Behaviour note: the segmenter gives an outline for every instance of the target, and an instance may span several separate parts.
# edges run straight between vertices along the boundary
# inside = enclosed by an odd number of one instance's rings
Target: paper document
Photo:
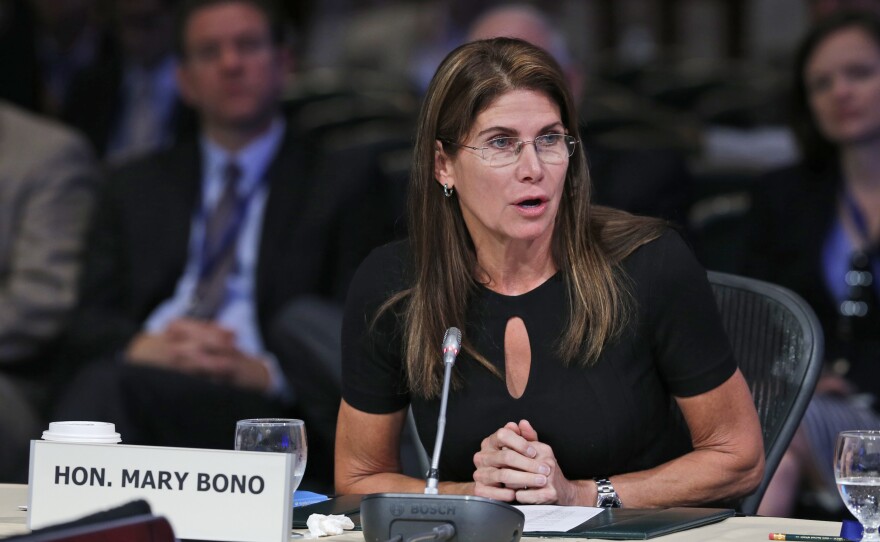
[[[582,524],[604,511],[604,508],[576,506],[538,505],[520,505],[515,507],[525,515],[525,521],[523,532],[566,532]]]

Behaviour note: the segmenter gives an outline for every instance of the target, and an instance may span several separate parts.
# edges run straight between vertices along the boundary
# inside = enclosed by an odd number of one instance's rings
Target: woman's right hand
[[[473,477],[475,482],[474,495],[510,502],[515,500],[517,490],[528,488],[539,488],[547,485],[547,477],[550,473],[550,468],[537,460],[538,452],[532,442],[523,435],[520,426],[511,421],[482,441],[480,451],[475,454],[474,461],[476,469]]]
[[[400,493],[424,493],[425,480],[401,474],[400,455],[400,440],[407,413],[406,409],[384,414],[369,413],[354,408],[343,399],[340,406],[337,426],[335,456],[335,488],[337,494]],[[439,486],[440,493],[453,494],[473,494],[473,483],[441,482]]]

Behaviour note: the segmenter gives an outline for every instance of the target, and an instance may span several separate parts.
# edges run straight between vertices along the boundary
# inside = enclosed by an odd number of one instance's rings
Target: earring
[[[448,198],[452,196],[454,192],[454,187],[450,188],[448,184],[449,183],[447,183],[443,185],[443,190],[444,196]]]

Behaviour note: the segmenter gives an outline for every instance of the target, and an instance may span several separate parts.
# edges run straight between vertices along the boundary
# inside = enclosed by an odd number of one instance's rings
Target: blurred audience
[[[0,482],[27,481],[29,440],[39,437],[57,368],[47,361],[75,303],[76,286],[88,217],[92,207],[97,175],[93,153],[83,138],[57,123],[34,115],[0,100],[0,444]]]
[[[800,164],[770,173],[759,184],[754,196],[747,273],[790,288],[802,295],[814,308],[825,332],[826,367],[802,424],[765,497],[760,512],[772,515],[788,515],[794,508],[797,487],[805,482],[830,494],[829,504],[840,508],[831,469],[834,438],[841,429],[880,429],[880,420],[871,404],[880,392],[880,267],[880,17],[870,12],[842,12],[826,18],[808,33],[796,57],[792,123],[804,156]]]
[[[583,99],[585,75],[579,62],[574,59],[567,45],[565,37],[549,19],[547,15],[534,6],[524,3],[506,3],[490,9],[483,13],[472,23],[466,37],[466,41],[471,41],[495,37],[517,37],[540,47],[549,52],[560,65],[573,95],[578,100]]]
[[[785,119],[773,114],[774,110],[784,111],[783,92],[776,93],[773,85],[753,93],[748,86],[753,81],[739,79],[733,73],[728,84],[737,92],[730,94],[737,118],[733,124],[730,113],[722,109],[723,119],[711,119],[703,129],[703,138],[700,162],[712,172],[744,172],[751,178],[768,170],[790,166],[799,161],[799,150],[795,138],[785,124]],[[814,23],[842,10],[872,10],[880,14],[880,0],[807,0],[809,17]],[[762,109],[758,115],[749,115],[750,102]],[[746,111],[735,111],[740,107],[746,107]],[[725,105],[726,100],[723,96],[720,102]],[[718,107],[719,103],[713,103],[712,108]],[[736,90],[735,84],[743,87]]]
[[[393,78],[406,79],[423,93],[435,69],[450,50],[462,43],[468,26],[476,14],[500,2],[496,0],[473,2],[469,0],[423,0],[418,2],[395,0],[367,2],[360,0],[329,0],[315,4],[307,50],[307,65],[314,67],[334,67],[349,70],[375,70]]]
[[[231,447],[231,425],[238,417],[296,415],[309,421],[313,457],[304,487],[329,487],[335,412],[323,407],[339,400],[335,361],[311,374],[291,321],[305,321],[294,309],[308,306],[309,333],[321,349],[338,340],[338,304],[361,257],[399,228],[410,155],[408,120],[371,118],[344,120],[345,107],[329,106],[328,122],[316,122],[318,107],[290,119],[278,101],[291,78],[291,58],[283,44],[278,7],[313,15],[308,65],[335,65],[354,87],[361,83],[349,69],[375,69],[389,89],[399,80],[421,89],[447,51],[465,41],[496,36],[520,37],[548,50],[559,62],[576,97],[589,106],[602,91],[603,80],[589,78],[554,17],[561,9],[532,2],[419,2],[338,0],[277,6],[265,0],[0,0],[0,178],[0,356],[0,439],[15,444],[0,448],[0,481],[21,479],[27,441],[42,423],[49,386],[79,370],[55,416],[115,420],[128,443]],[[767,497],[777,505],[761,512],[782,515],[792,511],[798,483],[831,490],[829,436],[839,425],[880,426],[870,402],[880,389],[880,316],[877,309],[880,231],[880,142],[880,90],[874,90],[880,58],[880,31],[872,14],[836,14],[853,6],[880,14],[879,0],[808,0],[811,18],[819,23],[801,47],[796,67],[796,132],[802,157],[799,164],[772,172],[756,184],[745,272],[798,290],[815,308],[826,331],[827,368],[816,397]],[[693,181],[680,147],[650,144],[636,138],[608,139],[602,111],[582,119],[581,132],[597,203],[686,225],[695,192],[718,190]],[[711,171],[738,172],[737,187],[753,187],[751,173],[798,159],[789,131],[766,117],[740,126],[702,118],[699,161]],[[83,231],[91,210],[97,172],[88,143],[67,130],[1,100],[59,117],[82,133],[110,167],[90,235],[79,308],[68,330],[65,357],[57,359],[56,338],[66,326],[74,295]],[[375,108],[378,93],[363,89],[346,106]],[[627,88],[649,108],[657,103],[634,86]],[[605,73],[610,95],[622,84]],[[697,106],[680,112],[697,118]],[[307,134],[297,122],[312,120]],[[184,17],[175,23],[173,13],[178,6]],[[661,124],[634,113],[645,124]]]
[[[71,357],[95,360],[74,379],[55,413],[58,419],[99,419],[116,423],[125,443],[230,448],[236,419],[252,417],[295,416],[306,420],[311,451],[303,488],[326,489],[332,486],[332,454],[338,396],[323,398],[334,406],[334,419],[314,421],[310,392],[322,384],[298,378],[300,359],[281,355],[275,347],[273,330],[286,306],[305,296],[331,296],[338,280],[335,220],[342,220],[349,192],[329,178],[317,178],[312,158],[303,153],[303,141],[282,114],[279,102],[290,61],[274,5],[265,0],[191,0],[184,2],[176,26],[178,81],[183,98],[199,113],[199,136],[178,141],[169,149],[112,169],[96,215],[84,275],[82,304],[70,333]]]
[[[590,126],[590,119],[582,119],[580,136],[586,149],[595,202],[638,214],[664,218],[682,226],[686,225],[687,210],[691,202],[691,178],[683,156],[671,150],[633,146],[612,148],[601,144],[594,136]],[[514,3],[490,9],[475,20],[467,35],[467,41],[495,37],[513,37],[523,39],[550,52],[560,65],[576,100],[590,99],[585,93],[589,84],[580,63],[572,57],[563,35],[544,13],[531,5]]]
[[[177,0],[116,0],[112,5],[112,29],[119,47],[118,53],[111,61],[92,66],[82,71],[73,79],[63,116],[64,120],[85,133],[101,156],[112,162],[117,162],[168,146],[182,132],[194,124],[192,112],[185,107],[179,98],[175,76],[175,61],[172,53],[173,13]]]

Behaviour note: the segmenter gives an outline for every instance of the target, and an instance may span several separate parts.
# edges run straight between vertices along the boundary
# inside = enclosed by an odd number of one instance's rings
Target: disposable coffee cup
[[[42,433],[42,439],[47,441],[86,444],[115,444],[121,442],[121,435],[115,431],[115,424],[106,422],[86,421],[59,421],[50,423],[49,428]]]

